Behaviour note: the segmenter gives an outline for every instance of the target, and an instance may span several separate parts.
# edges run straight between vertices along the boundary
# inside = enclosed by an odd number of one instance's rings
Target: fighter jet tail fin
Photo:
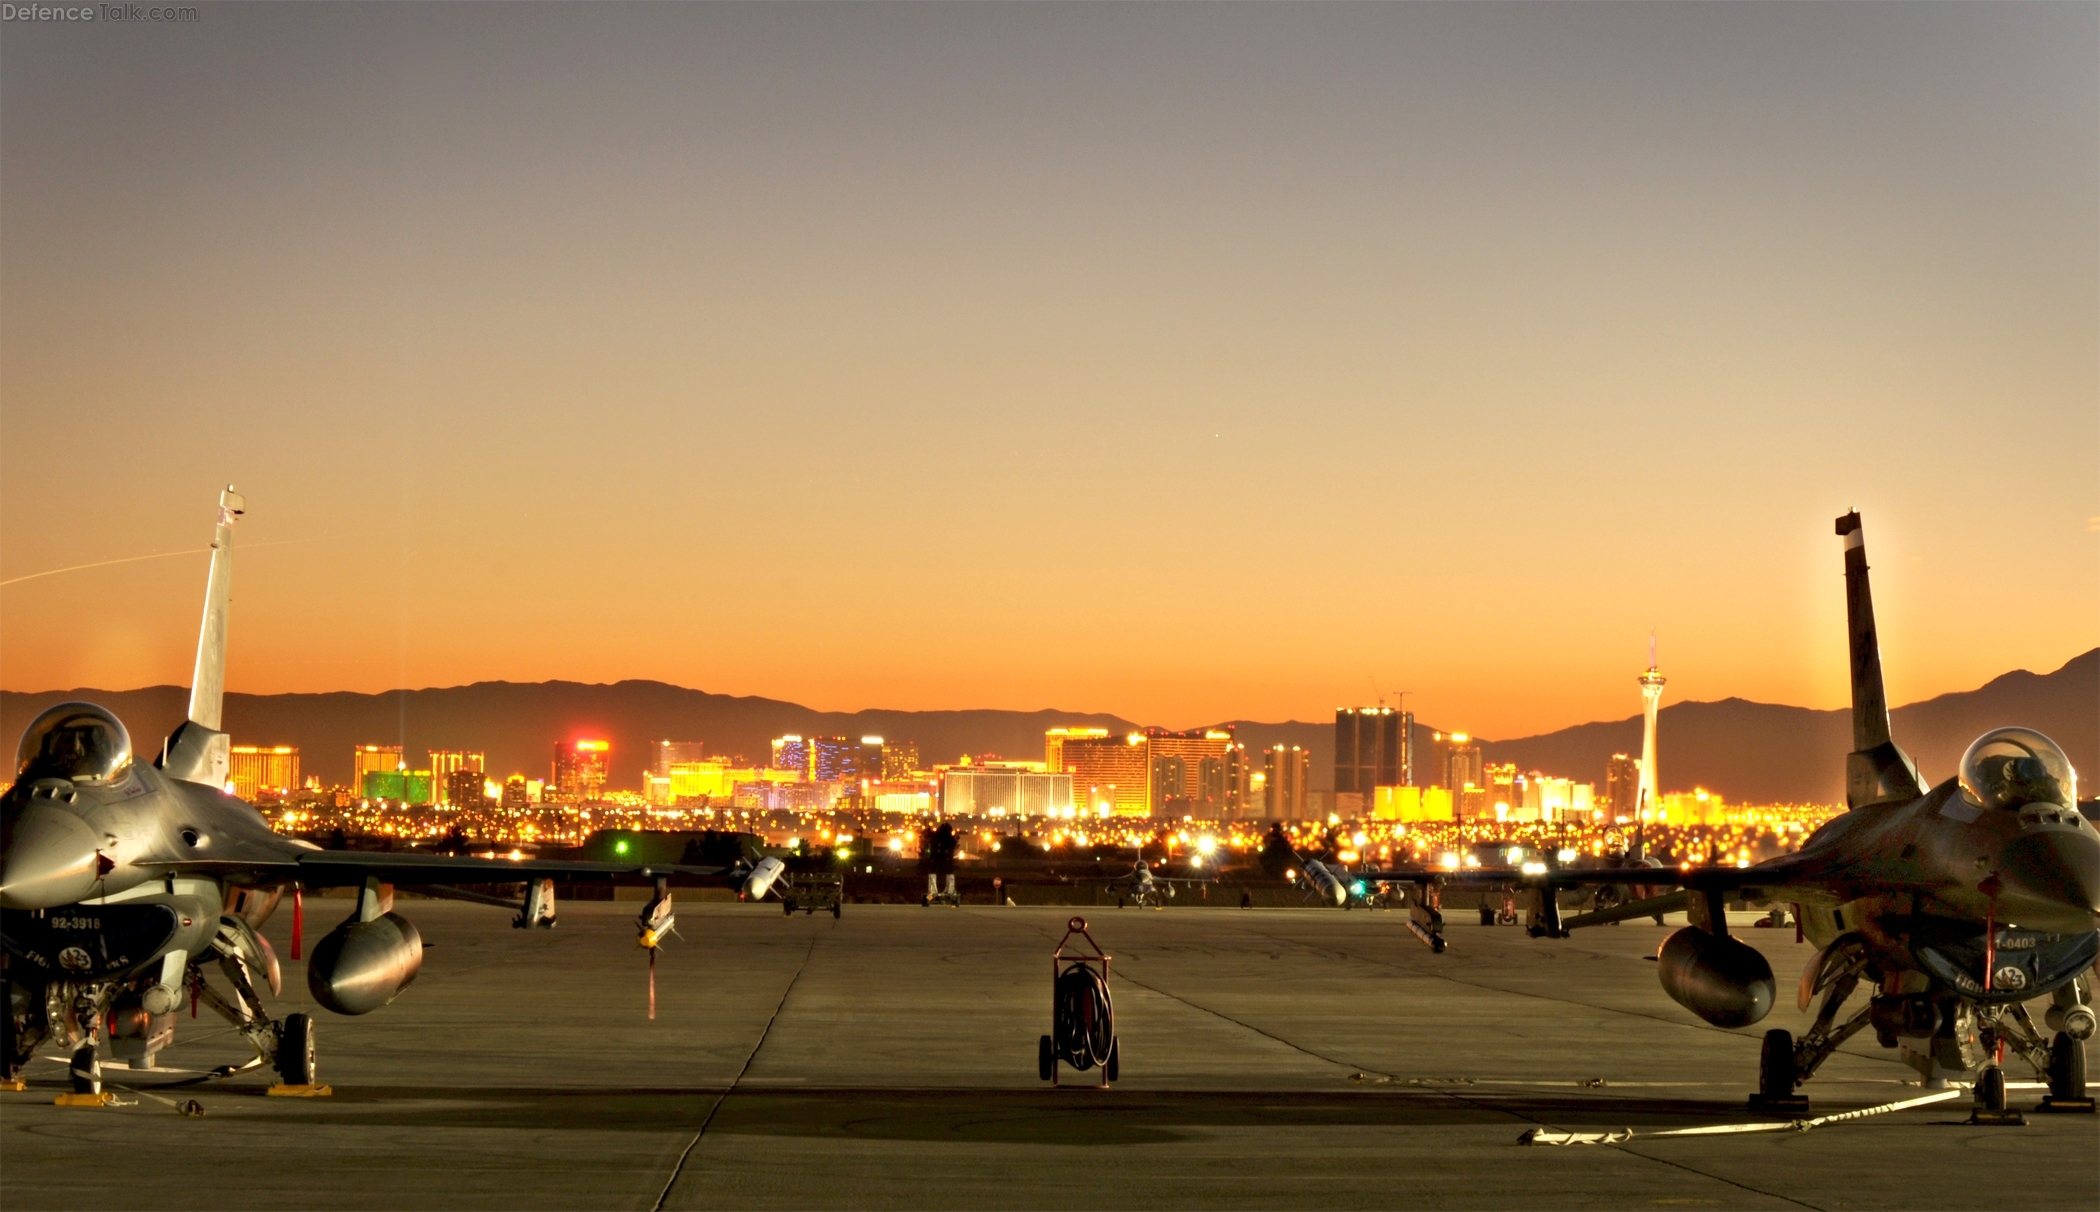
[[[1893,740],[1883,679],[1860,515],[1854,510],[1836,520],[1836,532],[1844,542],[1854,739],[1855,750],[1847,758],[1847,798],[1849,808],[1891,800],[1914,799],[1924,793],[1924,781],[1913,761]]]
[[[164,745],[160,765],[171,777],[222,787],[231,758],[228,738],[220,729],[222,723],[233,528],[245,509],[244,498],[230,486],[220,495],[203,616],[186,723],[177,728]]]

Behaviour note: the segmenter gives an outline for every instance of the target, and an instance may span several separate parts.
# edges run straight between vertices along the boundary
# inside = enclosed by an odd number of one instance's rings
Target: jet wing
[[[1688,887],[1726,891],[1749,887],[1764,887],[1784,882],[1785,873],[1768,864],[1747,867],[1712,865],[1676,867],[1573,868],[1548,865],[1527,870],[1508,867],[1449,868],[1425,867],[1353,872],[1351,878],[1368,883],[1428,883],[1467,886],[1506,884],[1549,884],[1557,888],[1591,885],[1636,885],[1658,887]]]
[[[510,883],[532,878],[609,879],[620,876],[647,877],[677,875],[696,877],[719,877],[737,874],[737,867],[645,864],[568,860],[478,858],[428,854],[322,850],[300,854],[297,863],[298,878],[310,886],[359,883],[370,877],[399,885],[438,884]]]
[[[644,877],[677,875],[702,878],[735,876],[741,873],[738,867],[530,859],[517,860],[413,853],[321,850],[301,850],[266,858],[190,859],[140,863],[173,876],[187,874],[221,876],[239,873],[259,883],[297,881],[309,887],[354,886],[372,878],[401,886],[510,883],[539,878],[606,880],[621,876]]]

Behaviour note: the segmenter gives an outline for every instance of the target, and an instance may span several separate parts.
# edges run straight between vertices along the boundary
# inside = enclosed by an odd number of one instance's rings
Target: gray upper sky
[[[1407,688],[1427,718],[1501,736],[1638,709],[1630,679],[1659,625],[1673,698],[1733,695],[1828,705],[1843,695],[1836,513],[1865,511],[1896,698],[1961,689],[2011,667],[2049,668],[2100,640],[2100,15],[2096,5],[1568,5],[201,5],[194,23],[6,23],[0,45],[0,576],[199,545],[217,486],[237,482],[254,507],[237,576],[232,689],[313,690],[509,679],[648,677],[829,707],[1068,706],[1174,723],[1299,715]],[[0,589],[0,683],[15,689],[185,681],[203,567],[180,558],[46,578]]]

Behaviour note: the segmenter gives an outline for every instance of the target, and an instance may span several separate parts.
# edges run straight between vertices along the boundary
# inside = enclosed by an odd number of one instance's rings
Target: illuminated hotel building
[[[1639,761],[1624,753],[1614,753],[1608,761],[1605,783],[1606,806],[1614,818],[1623,821],[1633,821],[1639,804],[1641,773]]]
[[[551,785],[562,799],[571,802],[593,802],[600,799],[608,778],[610,762],[610,743],[604,740],[586,739],[573,742],[557,742],[554,747]]]
[[[881,765],[879,777],[886,781],[908,780],[920,767],[920,756],[916,742],[883,742],[881,753]]]
[[[1487,799],[1484,757],[1478,744],[1465,732],[1433,733],[1438,753],[1439,785],[1449,789],[1460,818],[1492,811]]]
[[[944,815],[969,817],[1004,816],[1043,817],[1061,815],[1074,805],[1072,776],[1068,773],[1050,773],[1029,769],[1030,764],[1000,764],[949,767],[942,772],[940,784],[941,810]]]
[[[1105,728],[1057,728],[1046,731],[1046,768],[1051,772],[1063,771],[1062,750],[1064,743],[1071,739],[1101,739],[1109,735]]]
[[[261,792],[283,793],[301,787],[300,750],[293,746],[275,746],[271,747],[234,745],[230,750],[229,779],[233,786],[233,794],[240,799],[253,802]]]
[[[1412,780],[1411,715],[1388,707],[1337,708],[1335,725],[1334,774],[1335,811],[1345,817],[1369,815],[1375,806],[1378,788],[1408,785]]]
[[[771,765],[774,769],[794,772],[806,778],[810,767],[810,745],[804,738],[796,734],[789,734],[771,741],[772,758]]]
[[[353,748],[353,767],[350,785],[356,793],[363,794],[368,774],[374,773],[395,774],[405,769],[402,746],[361,745]]]
[[[485,774],[480,768],[452,770],[436,783],[436,789],[441,796],[443,804],[457,810],[486,808],[488,801]]]
[[[485,774],[485,755],[481,753],[441,750],[429,752],[429,770],[433,788],[441,805],[454,806],[451,791],[453,784],[453,775],[468,771],[479,776]],[[478,791],[472,799],[477,803],[481,797]]]
[[[1264,791],[1266,815],[1272,819],[1293,820],[1306,817],[1311,755],[1309,751],[1298,746],[1276,745],[1264,754]]]
[[[1225,808],[1227,759],[1234,739],[1231,729],[1214,729],[1179,732],[1151,727],[1143,732],[1150,765],[1151,810],[1154,815],[1171,816],[1195,815],[1216,820]]]
[[[663,740],[657,742],[654,772],[660,776],[668,776],[673,764],[696,763],[704,760],[703,750],[704,744],[698,741],[675,741]]]
[[[1084,814],[1141,817],[1152,815],[1151,762],[1147,736],[1143,732],[1111,737],[1102,729],[1054,729],[1046,736],[1050,771],[1070,774],[1075,805]]]

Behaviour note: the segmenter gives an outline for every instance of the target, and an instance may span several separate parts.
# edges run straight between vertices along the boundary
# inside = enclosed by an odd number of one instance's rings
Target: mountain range
[[[525,684],[501,682],[367,694],[348,692],[225,696],[225,727],[238,743],[297,745],[305,772],[331,784],[348,781],[353,746],[401,743],[412,767],[433,747],[485,752],[492,775],[546,776],[556,742],[597,736],[613,743],[613,787],[636,788],[657,739],[702,740],[708,753],[766,761],[771,738],[786,734],[864,736],[917,742],[923,763],[952,761],[963,753],[1040,760],[1047,728],[1094,725],[1120,734],[1141,724],[1101,713],[999,710],[822,712],[779,700],[721,695],[649,681],[590,684],[557,681]],[[1849,713],[1730,699],[1665,705],[1658,722],[1659,775],[1666,790],[1704,786],[1738,802],[1842,802],[1843,759],[1850,746]],[[1932,782],[1951,776],[1966,744],[1988,729],[2013,723],[2036,728],[2058,741],[2081,771],[2100,772],[2100,650],[2094,648],[2046,675],[2014,670],[1978,688],[1899,707],[1893,713],[1894,732]],[[1641,719],[1634,715],[1522,738],[1483,742],[1487,759],[1601,784],[1611,754],[1639,752]],[[123,718],[142,754],[150,754],[185,714],[187,689],[158,686],[124,691],[0,692],[0,735],[17,736],[35,714],[55,702],[78,699],[100,703]],[[1312,751],[1312,788],[1330,790],[1332,723],[1229,721],[1250,751],[1291,743]],[[1429,723],[1417,724],[1418,781],[1428,782]]]

